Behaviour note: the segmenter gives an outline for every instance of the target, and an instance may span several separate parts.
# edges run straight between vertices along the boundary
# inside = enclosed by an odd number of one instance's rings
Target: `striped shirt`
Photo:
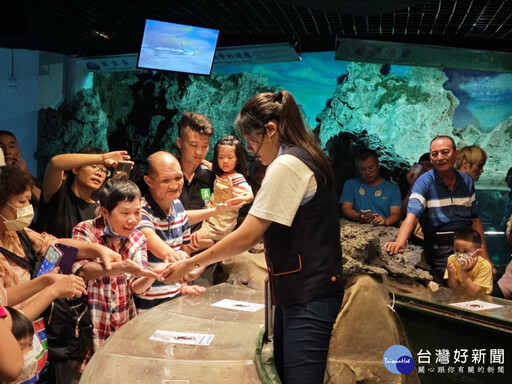
[[[472,219],[479,217],[475,197],[475,189],[473,181],[467,174],[456,171],[456,181],[453,191],[450,191],[444,183],[438,173],[433,169],[420,176],[413,186],[407,209],[407,213],[412,213],[419,218],[420,224],[426,237],[433,236],[436,232],[455,231],[463,229],[472,225]]]
[[[142,201],[142,219],[138,227],[139,229],[148,228],[152,230],[168,245],[174,250],[180,250],[182,245],[190,243],[190,227],[185,210],[181,202],[177,199],[172,202],[171,211],[171,215],[168,217],[148,193]],[[181,292],[181,284],[177,283],[167,284],[157,281],[155,281],[149,290],[143,295],[138,296],[143,300],[152,300],[169,299],[177,295]],[[148,251],[148,258],[149,264],[151,267],[164,261]]]
[[[76,369],[83,371],[93,354],[111,334],[137,315],[134,299],[134,294],[131,288],[131,284],[136,277],[132,275],[122,273],[112,276],[107,276],[87,282],[87,299],[93,325],[93,349],[88,348],[79,361],[69,363]],[[120,240],[112,238],[104,234],[105,226],[102,216],[79,223],[73,230],[73,239],[103,245],[120,254],[123,260],[130,259],[147,269],[147,246],[145,236],[138,230],[134,228],[129,237]],[[76,274],[90,260],[81,260],[74,263],[72,272]]]

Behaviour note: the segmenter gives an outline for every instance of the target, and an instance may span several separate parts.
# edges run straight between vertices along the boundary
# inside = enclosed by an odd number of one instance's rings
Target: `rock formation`
[[[376,275],[387,275],[399,277],[407,277],[423,283],[427,283],[433,279],[429,272],[430,268],[423,258],[423,248],[412,244],[406,245],[406,252],[402,254],[390,255],[383,247],[385,242],[394,241],[397,235],[398,229],[393,227],[374,226],[370,224],[363,224],[342,220],[341,240],[343,255],[343,272],[345,276],[359,275],[363,274]]]

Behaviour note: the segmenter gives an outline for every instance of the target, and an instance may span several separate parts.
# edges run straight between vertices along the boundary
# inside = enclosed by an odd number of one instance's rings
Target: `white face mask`
[[[4,225],[8,231],[18,231],[23,229],[27,227],[31,223],[34,216],[34,212],[32,204],[21,208],[17,208],[8,203],[7,204],[11,207],[16,210],[17,214],[16,215],[16,219],[11,220],[7,220],[6,218],[1,215],[0,216],[4,221]]]
[[[15,382],[21,382],[26,381],[32,378],[36,374],[37,366],[37,360],[35,356],[34,350],[33,349],[28,352],[24,354],[24,365],[22,370],[20,374],[16,379]]]
[[[471,262],[471,260],[474,256],[476,254],[477,250],[473,251],[475,252],[467,253],[455,253],[455,257],[461,266],[463,266]]]

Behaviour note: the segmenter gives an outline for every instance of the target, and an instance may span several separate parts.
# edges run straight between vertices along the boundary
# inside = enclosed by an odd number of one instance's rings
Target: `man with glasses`
[[[377,225],[388,226],[396,224],[400,220],[401,212],[401,199],[399,188],[394,184],[383,179],[379,173],[379,160],[376,152],[369,149],[365,149],[355,154],[355,165],[358,170],[360,177],[348,180],[345,184],[339,201],[343,216],[350,220],[365,223]]]

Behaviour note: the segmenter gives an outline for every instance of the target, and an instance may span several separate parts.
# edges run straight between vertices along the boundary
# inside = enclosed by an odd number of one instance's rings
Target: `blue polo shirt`
[[[369,186],[365,182],[359,177],[347,181],[344,185],[342,193],[338,203],[348,202],[353,204],[353,208],[357,213],[361,210],[370,210],[374,213],[381,215],[384,219],[390,217],[390,208],[393,206],[401,207],[401,197],[399,189],[396,185],[384,179],[377,186]]]
[[[468,227],[472,225],[472,219],[479,217],[475,197],[475,189],[473,181],[467,174],[456,171],[456,181],[453,191],[449,190],[442,180],[435,169],[433,169],[420,176],[413,186],[407,209],[407,213],[412,213],[419,218],[420,224],[426,237],[434,235],[436,232],[457,231]]]

